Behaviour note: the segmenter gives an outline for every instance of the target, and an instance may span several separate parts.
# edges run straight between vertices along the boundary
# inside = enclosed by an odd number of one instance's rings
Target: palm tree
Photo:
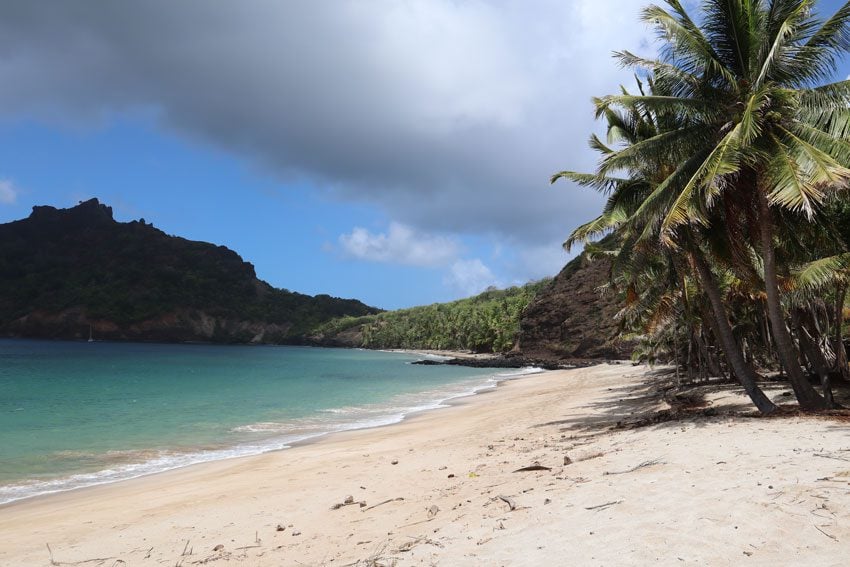
[[[650,94],[646,96],[642,83],[638,81],[639,97],[633,97],[624,88],[619,105],[610,104],[602,99],[597,100],[598,114],[604,116],[608,124],[607,145],[593,135],[589,144],[602,154],[603,158],[596,173],[587,174],[565,171],[553,175],[551,181],[566,179],[595,188],[609,196],[602,213],[598,218],[575,229],[564,244],[568,250],[576,242],[583,242],[611,231],[617,231],[622,243],[613,270],[625,273],[628,281],[620,282],[635,298],[627,303],[639,304],[637,298],[643,294],[643,303],[653,303],[656,307],[670,304],[670,297],[664,298],[664,292],[653,286],[636,285],[648,269],[658,265],[651,257],[660,251],[656,245],[646,246],[647,240],[659,238],[657,227],[670,208],[662,201],[652,201],[652,197],[677,177],[677,162],[690,163],[689,153],[694,150],[694,139],[701,140],[701,132],[685,117],[664,110],[642,107],[637,102],[645,98],[659,98],[667,95],[665,84],[658,85],[651,79],[649,83]],[[740,345],[736,342],[717,280],[691,230],[681,229],[680,234],[688,235],[681,243],[707,296],[714,319],[711,326],[734,373],[755,405],[765,414],[777,409],[757,385],[755,371],[746,361]],[[666,257],[660,263],[674,279],[683,281],[690,269],[674,256],[672,248],[666,248]],[[625,177],[612,176],[611,171],[625,172]],[[623,147],[615,150],[608,146],[615,144]],[[663,278],[654,277],[654,281],[663,283]],[[639,294],[635,287],[643,288]]]
[[[658,155],[667,155],[675,166],[644,201],[636,215],[647,220],[647,235],[658,234],[663,245],[676,249],[700,230],[710,233],[725,230],[715,222],[720,205],[731,207],[735,217],[747,220],[746,234],[760,258],[766,305],[776,352],[803,409],[825,408],[824,400],[806,379],[799,363],[799,353],[786,324],[779,281],[776,248],[778,216],[797,223],[815,222],[822,207],[850,177],[850,143],[846,140],[850,122],[850,81],[829,82],[840,56],[850,49],[850,1],[824,22],[814,15],[814,0],[702,0],[699,24],[693,20],[677,0],[666,0],[668,10],[652,4],[643,11],[643,20],[655,28],[661,41],[660,58],[650,61],[625,51],[616,55],[623,65],[650,70],[666,94],[612,95],[597,101],[598,114],[613,108],[634,106],[640,111],[678,117],[684,126],[674,131],[663,131],[619,153],[600,168],[606,174],[641,161],[658,162]],[[698,253],[694,258],[697,270],[705,277],[712,276]],[[705,289],[714,305],[716,289]],[[657,211],[665,211],[656,221]]]

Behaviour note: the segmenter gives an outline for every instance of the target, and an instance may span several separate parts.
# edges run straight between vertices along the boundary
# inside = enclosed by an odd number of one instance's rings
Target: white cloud
[[[480,293],[491,286],[501,287],[501,283],[497,279],[491,270],[479,258],[467,260],[459,260],[453,263],[444,281],[448,285],[463,296],[471,296]]]
[[[16,201],[19,191],[12,181],[8,179],[2,179],[0,182],[0,204],[12,204]]]
[[[355,227],[351,233],[341,235],[338,240],[344,252],[349,256],[357,259],[375,262],[391,263],[425,267],[435,267],[447,265],[457,258],[460,252],[460,247],[456,240],[447,237],[425,234],[400,223],[392,222],[386,233],[373,233],[362,227]]]

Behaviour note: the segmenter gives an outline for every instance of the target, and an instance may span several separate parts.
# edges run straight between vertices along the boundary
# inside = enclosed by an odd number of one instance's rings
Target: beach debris
[[[402,501],[405,499],[402,497],[398,497],[396,498],[388,499],[379,503],[369,507],[363,508],[362,509],[363,512],[370,510],[383,505],[389,503],[397,501]]]
[[[331,506],[331,510],[336,510],[346,506],[357,504],[363,509],[366,505],[365,501],[356,502],[353,496],[349,495],[345,497],[344,502],[334,504]]]
[[[544,505],[546,505],[551,504],[552,500],[549,498],[545,498],[544,501]]]
[[[823,530],[819,527],[819,526],[815,525],[813,526],[821,533],[827,537],[837,542],[840,541],[835,536],[828,533]]]
[[[603,475],[607,475],[624,474],[628,473],[633,472],[642,468],[661,464],[665,464],[658,459],[653,459],[648,461],[643,462],[629,469],[621,471],[610,471],[603,472]]]
[[[391,462],[392,465],[396,465],[400,462],[396,459],[395,459],[391,461]]]
[[[476,478],[479,476],[478,474],[474,472],[470,472],[469,474],[468,472],[468,477],[471,478]]]
[[[589,507],[586,507],[585,510],[596,510],[600,511],[609,507],[619,504],[623,502],[623,500],[619,500],[617,501],[613,501],[602,504]]]
[[[513,471],[515,473],[521,472],[542,471],[552,471],[551,467],[549,467],[542,465],[538,462],[534,462],[533,464]]]
[[[438,470],[445,470],[449,467],[445,466],[440,466]]]
[[[280,524],[279,523],[276,527],[276,531],[278,532],[282,532],[285,531],[286,528]]]
[[[213,549],[214,552],[223,551],[225,546],[222,544],[217,544]]]
[[[431,505],[427,510],[428,515],[429,519],[434,517],[439,513],[440,509],[439,507],[435,505]]]
[[[448,474],[447,478],[453,478],[456,476],[452,473]]]
[[[442,548],[443,544],[439,542],[426,537],[417,537],[409,540],[401,544],[397,549],[398,552],[407,552],[413,549],[416,545],[423,544],[431,545]]]
[[[517,506],[515,501],[511,498],[507,496],[502,495],[498,495],[498,499],[504,502],[509,506],[509,510],[512,511],[516,510]]]
[[[291,535],[294,537],[294,536],[298,536],[302,534],[301,533],[299,530],[294,530]]]
[[[563,463],[565,467],[566,466],[572,464],[573,461],[572,460],[568,455],[565,455],[563,459]]]

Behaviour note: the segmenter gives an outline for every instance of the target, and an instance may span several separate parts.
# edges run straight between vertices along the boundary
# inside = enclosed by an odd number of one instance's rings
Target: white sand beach
[[[265,566],[334,565],[846,565],[850,548],[850,431],[846,423],[820,418],[704,417],[631,429],[611,429],[619,420],[666,406],[647,392],[647,368],[605,364],[592,368],[549,372],[513,381],[452,407],[420,414],[397,425],[332,435],[312,444],[258,456],[204,464],[139,479],[46,496],[0,507],[0,566],[84,565],[89,566],[234,565]],[[712,398],[713,407],[746,406],[746,399],[723,390]],[[537,464],[552,470],[514,471]]]

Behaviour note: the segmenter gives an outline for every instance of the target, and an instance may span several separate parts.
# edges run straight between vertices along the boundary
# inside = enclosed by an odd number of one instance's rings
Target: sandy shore
[[[811,418],[759,419],[710,417],[627,430],[611,428],[619,419],[665,407],[646,387],[646,369],[623,366],[600,366],[536,375],[517,380],[451,408],[429,412],[391,427],[337,434],[309,445],[266,455],[207,464],[135,480],[44,497],[0,507],[0,566],[45,566],[53,564],[117,567],[127,565],[461,565],[803,565],[847,565],[850,548],[850,436],[847,424]],[[740,396],[728,392],[715,395],[715,406],[741,404]],[[537,463],[552,470],[513,471]],[[351,495],[354,504],[331,509]]]

